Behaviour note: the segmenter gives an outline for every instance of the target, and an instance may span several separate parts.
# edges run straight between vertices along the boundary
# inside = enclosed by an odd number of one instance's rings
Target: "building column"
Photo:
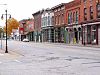
[[[48,41],[51,42],[51,30],[50,28],[48,32],[49,32],[48,36],[49,34]]]
[[[55,41],[55,27],[54,29],[54,43]]]

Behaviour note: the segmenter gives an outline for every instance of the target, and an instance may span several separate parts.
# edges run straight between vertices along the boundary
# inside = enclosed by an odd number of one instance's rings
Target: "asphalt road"
[[[26,42],[22,42],[9,40],[8,43],[8,49],[9,53],[7,54],[4,53],[5,49],[5,43],[3,40],[3,49],[0,54],[0,75],[100,75],[100,48],[86,47],[72,46],[68,46],[64,44],[60,44],[46,43],[42,43]]]

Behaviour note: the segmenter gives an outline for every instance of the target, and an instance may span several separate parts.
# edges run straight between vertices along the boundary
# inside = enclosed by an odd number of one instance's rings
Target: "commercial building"
[[[42,41],[42,37],[41,32],[42,32],[41,27],[41,17],[43,10],[39,11],[38,11],[32,14],[34,19],[34,38],[35,42],[41,42]]]
[[[82,13],[80,15],[81,19],[80,19],[82,27],[82,31],[83,29],[82,34],[83,34],[82,37],[82,44],[87,45],[87,44],[91,44],[100,45],[100,0],[81,0],[81,7],[80,11],[81,9],[80,13]]]
[[[53,22],[54,18],[54,14],[51,9],[48,8],[46,9],[42,12],[41,21],[42,35],[42,42],[54,42],[54,20]]]
[[[66,18],[65,11],[65,7],[66,3],[62,3],[58,5],[51,8],[54,13],[54,42],[61,42],[59,43],[64,42],[64,37],[65,23]]]
[[[67,3],[66,4],[66,30],[65,28],[66,32],[65,30],[66,42],[68,44],[77,44],[81,43],[82,39],[82,35],[81,34],[82,30],[80,22],[80,8],[81,4],[80,0],[74,0],[74,1]]]

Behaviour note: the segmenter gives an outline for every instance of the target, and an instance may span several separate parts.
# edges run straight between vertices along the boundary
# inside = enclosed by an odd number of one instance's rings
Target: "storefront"
[[[96,23],[91,23],[83,24],[82,27],[82,35],[83,33],[82,38],[82,44],[86,45],[87,44],[98,45],[99,44],[98,41],[99,43],[98,38],[100,38],[100,36],[98,36],[99,34],[99,29],[100,31],[99,27],[99,25],[100,27],[99,22],[94,22]]]
[[[55,41],[55,42],[64,43],[64,32],[65,28],[63,27],[56,27],[54,31],[54,35],[55,39],[54,37]]]
[[[81,25],[76,25],[72,26],[67,27],[69,26],[67,26],[65,30],[66,30],[65,33],[66,37],[65,35],[66,39],[66,43],[69,44],[81,44],[82,40],[82,34],[81,36],[82,30]]]

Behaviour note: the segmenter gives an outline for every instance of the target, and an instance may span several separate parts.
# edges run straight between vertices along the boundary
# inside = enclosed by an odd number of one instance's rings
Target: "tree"
[[[12,31],[12,29],[17,29],[19,27],[19,23],[16,19],[12,18],[10,19],[8,19],[7,22],[7,35],[11,35]],[[6,27],[5,25],[4,30],[6,33]]]
[[[0,29],[0,39],[1,37],[1,33],[3,33],[3,30],[1,26]]]

